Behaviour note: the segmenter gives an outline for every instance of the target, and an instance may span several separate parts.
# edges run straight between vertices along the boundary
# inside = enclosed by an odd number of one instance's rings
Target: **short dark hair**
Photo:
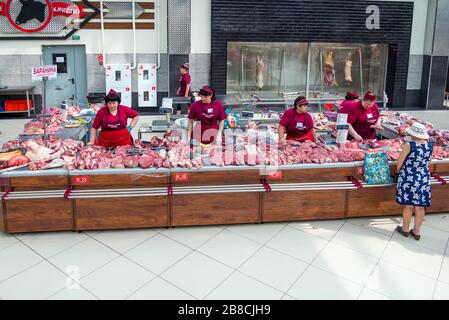
[[[107,104],[109,102],[118,102],[120,105],[121,100],[120,96],[118,94],[114,93],[109,93],[105,98],[105,103]]]

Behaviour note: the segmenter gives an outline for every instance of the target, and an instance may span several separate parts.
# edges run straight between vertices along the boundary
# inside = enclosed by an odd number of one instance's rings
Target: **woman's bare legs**
[[[423,207],[415,207],[415,219],[414,224],[413,233],[417,235],[420,235],[420,228],[423,222],[425,214],[425,208]]]
[[[411,219],[413,214],[413,206],[405,206],[403,210],[403,214],[402,215],[403,219],[402,230],[405,232],[409,232]],[[415,224],[416,226],[416,221]]]

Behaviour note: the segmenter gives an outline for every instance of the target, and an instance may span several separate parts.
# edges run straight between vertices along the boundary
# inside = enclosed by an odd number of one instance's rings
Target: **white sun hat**
[[[417,138],[421,139],[425,139],[425,140],[429,139],[429,133],[428,135],[426,126],[418,122],[414,122],[410,128],[406,129],[406,133]]]

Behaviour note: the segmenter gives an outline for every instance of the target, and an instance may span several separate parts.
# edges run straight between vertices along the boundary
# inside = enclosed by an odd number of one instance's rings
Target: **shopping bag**
[[[366,153],[365,155],[363,171],[364,181],[368,184],[388,184],[392,183],[392,179],[390,171],[390,167],[388,163],[388,159],[387,155],[383,152],[378,152],[376,153]]]

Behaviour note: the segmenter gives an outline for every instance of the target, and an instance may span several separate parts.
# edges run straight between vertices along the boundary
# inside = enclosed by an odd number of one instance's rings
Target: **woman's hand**
[[[357,134],[354,138],[355,140],[359,142],[363,142],[363,138],[359,135]]]
[[[95,142],[89,141],[87,145],[94,145],[94,143]]]
[[[218,146],[222,145],[222,133],[220,132],[219,131],[215,140],[215,144]]]
[[[376,125],[371,125],[370,128],[381,131],[385,130],[384,129],[381,125],[375,124]]]

